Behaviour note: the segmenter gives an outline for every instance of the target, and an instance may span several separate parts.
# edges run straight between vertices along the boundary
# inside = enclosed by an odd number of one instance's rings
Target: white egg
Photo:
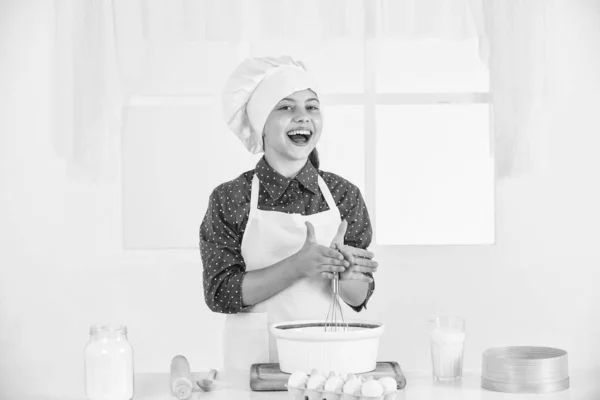
[[[311,376],[309,377],[306,385],[307,389],[323,389],[324,384],[327,379],[325,375],[322,373],[318,372],[316,373],[311,373]]]
[[[288,380],[288,386],[297,387],[295,388],[305,387],[308,380],[308,375],[302,371],[294,371],[296,372],[292,373]]]
[[[324,390],[328,392],[341,392],[344,385],[344,383],[343,379],[338,376],[332,376],[326,380],[324,387]]]
[[[370,379],[363,383],[361,391],[362,396],[374,397],[382,396],[384,391],[383,387],[378,381]]]
[[[319,371],[315,369],[313,369],[310,374],[309,377],[317,376],[322,377],[325,381],[327,378],[327,377],[324,373]]]
[[[343,387],[343,392],[347,394],[354,395],[360,395],[361,391],[361,388],[363,384],[358,378],[349,378],[345,383]]]
[[[345,382],[346,381],[353,379],[358,379],[357,376],[351,373],[348,373],[345,378]]]
[[[384,392],[385,393],[393,391],[397,389],[397,383],[395,379],[391,377],[387,376],[379,379],[378,382],[382,385]]]

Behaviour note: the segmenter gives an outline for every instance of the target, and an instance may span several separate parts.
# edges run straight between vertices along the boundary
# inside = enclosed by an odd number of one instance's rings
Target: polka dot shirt
[[[317,173],[321,176],[330,190],[340,212],[341,218],[349,221],[344,243],[354,247],[365,249],[370,245],[372,238],[372,228],[366,206],[359,189],[355,185],[335,174],[317,170],[309,160],[296,177],[286,178],[270,167],[263,156],[257,164],[255,170],[248,171],[231,181],[219,185],[211,194],[207,211],[200,228],[200,249],[203,266],[204,296],[207,305],[212,311],[222,313],[239,313],[250,307],[242,307],[242,295],[241,286],[246,267],[241,253],[242,239],[249,215],[252,178],[256,172],[260,182],[258,209],[265,210],[309,215],[328,210],[328,205],[318,186]],[[366,305],[374,290],[374,283],[371,283],[365,300],[362,305],[353,308],[358,312]]]

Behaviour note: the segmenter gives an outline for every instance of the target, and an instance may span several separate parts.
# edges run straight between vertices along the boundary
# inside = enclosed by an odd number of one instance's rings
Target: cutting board
[[[278,363],[259,363],[251,365],[250,374],[250,386],[253,391],[287,391],[286,385],[290,375],[281,371]],[[375,380],[385,376],[393,377],[397,382],[397,389],[403,389],[406,385],[406,380],[398,363],[396,362],[377,362],[375,371],[355,375],[362,376],[372,376]]]

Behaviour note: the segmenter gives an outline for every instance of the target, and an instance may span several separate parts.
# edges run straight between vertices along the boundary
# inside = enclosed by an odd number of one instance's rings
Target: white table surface
[[[420,372],[404,371],[407,381],[407,386],[397,394],[396,400],[435,400],[439,399],[448,400],[460,399],[471,400],[559,400],[600,399],[600,369],[583,371],[570,371],[570,388],[559,392],[544,394],[511,394],[488,391],[481,388],[479,373],[465,372],[463,379],[457,382],[449,383],[440,383],[433,380],[430,373]],[[286,392],[253,392],[249,386],[249,372],[220,372],[212,392],[203,392],[196,388],[190,400],[227,400],[231,399],[240,400],[252,399],[265,400],[290,400],[291,396]],[[144,373],[135,375],[135,400],[170,400],[174,399],[169,390],[169,373]],[[86,400],[85,395],[80,397],[58,396],[29,396],[19,397],[20,400]],[[207,376],[205,372],[193,374],[195,379]]]

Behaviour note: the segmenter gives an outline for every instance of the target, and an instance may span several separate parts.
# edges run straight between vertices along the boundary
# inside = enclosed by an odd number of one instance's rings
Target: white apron
[[[302,279],[273,296],[257,304],[246,312],[226,315],[223,343],[224,365],[225,369],[248,370],[253,363],[278,363],[276,341],[269,331],[269,325],[284,321],[314,319],[325,320],[330,305],[332,292],[331,280],[319,277]],[[341,219],[339,211],[329,190],[322,178],[318,176],[319,187],[330,209],[310,216],[273,211],[258,210],[259,181],[255,174],[252,182],[250,212],[245,232],[242,239],[241,252],[245,262],[247,271],[257,270],[274,264],[292,255],[301,249],[306,240],[307,230],[305,222],[309,221],[314,226],[317,243],[329,247],[337,232]],[[342,302],[344,313],[352,312],[349,306]]]

